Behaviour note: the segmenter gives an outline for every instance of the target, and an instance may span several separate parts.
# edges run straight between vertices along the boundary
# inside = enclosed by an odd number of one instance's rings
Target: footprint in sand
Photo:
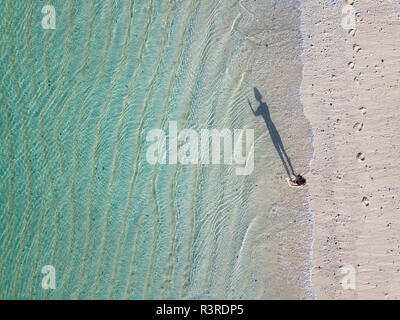
[[[357,54],[361,49],[361,47],[356,44],[353,45],[353,49]]]
[[[369,206],[369,202],[368,198],[364,196],[362,199],[362,204],[363,202],[365,206]]]
[[[364,161],[365,159],[365,154],[361,152],[359,152],[356,157],[360,162]]]
[[[355,29],[350,29],[348,33],[350,36],[354,37],[355,35]]]
[[[361,131],[363,128],[363,123],[357,122],[356,122],[353,127],[356,131]]]
[[[367,109],[364,107],[360,107],[360,109],[359,109],[362,113],[364,115],[367,113]]]
[[[350,69],[354,69],[355,64],[353,63],[355,62],[350,62],[349,61],[348,66]]]
[[[361,17],[361,13],[359,12],[357,13],[356,14],[357,20],[358,22],[362,22],[363,21],[363,17]]]

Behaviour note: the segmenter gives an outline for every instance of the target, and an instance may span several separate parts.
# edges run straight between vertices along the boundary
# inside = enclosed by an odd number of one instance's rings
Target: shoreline
[[[254,128],[255,142],[253,188],[248,201],[249,218],[246,222],[246,234],[243,240],[234,278],[239,278],[251,288],[249,298],[262,299],[313,299],[311,276],[312,217],[306,200],[308,191],[307,185],[303,188],[290,188],[287,183],[288,167],[298,174],[308,174],[312,147],[311,127],[305,116],[300,98],[300,87],[302,80],[302,45],[300,1],[285,0],[280,2],[266,1],[243,1],[235,28],[245,36],[244,51],[250,55],[249,72],[246,77],[247,97],[255,108],[263,103],[267,116],[255,118],[244,99],[244,117],[251,120],[249,127]],[[285,153],[292,164],[284,164]],[[256,98],[259,93],[261,99]]]

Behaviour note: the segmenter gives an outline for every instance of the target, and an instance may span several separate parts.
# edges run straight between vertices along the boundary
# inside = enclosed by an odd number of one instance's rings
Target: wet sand
[[[300,31],[300,2],[291,0],[275,1],[241,1],[242,9],[235,27],[239,33],[246,34],[246,47],[252,53],[246,80],[248,84],[248,99],[254,110],[259,109],[258,117],[254,115],[245,100],[247,109],[243,117],[253,119],[251,126],[254,130],[255,142],[255,164],[253,178],[255,179],[250,197],[248,211],[253,213],[248,222],[235,277],[250,279],[241,283],[249,284],[247,288],[239,288],[245,296],[250,287],[256,293],[252,298],[263,299],[312,299],[311,274],[312,217],[307,204],[308,187],[300,188],[289,188],[286,179],[292,170],[296,173],[307,174],[312,154],[312,134],[309,122],[304,115],[300,97],[300,87],[302,79],[302,35]]]

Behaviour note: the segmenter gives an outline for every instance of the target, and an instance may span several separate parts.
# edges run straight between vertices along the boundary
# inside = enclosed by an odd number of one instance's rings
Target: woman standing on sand
[[[269,110],[267,104],[262,101],[262,96],[258,90],[258,89],[254,87],[254,94],[256,99],[260,104],[256,111],[254,111],[249,100],[249,104],[252,111],[255,116],[262,116],[265,122],[271,138],[277,152],[283,164],[288,176],[287,181],[289,186],[294,187],[300,187],[306,184],[306,180],[303,176],[299,174],[295,174],[290,159],[287,154],[285,150],[280,136],[270,116]]]

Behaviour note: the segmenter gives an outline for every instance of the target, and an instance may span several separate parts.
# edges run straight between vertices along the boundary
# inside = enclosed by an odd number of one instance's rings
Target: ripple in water
[[[156,299],[293,298],[311,296],[308,286],[311,231],[304,191],[288,194],[284,171],[261,119],[255,119],[248,105],[248,99],[254,100],[252,87],[257,87],[277,108],[272,108],[271,114],[288,150],[296,153],[292,160],[297,167],[307,168],[311,139],[305,119],[298,116],[301,106],[297,94],[301,78],[299,22],[299,9],[296,1],[265,2],[241,1],[71,1],[54,0],[57,22],[55,31],[41,28],[41,5],[35,1],[2,1],[0,8],[2,73],[0,135],[1,169],[0,198],[0,298],[78,299]],[[177,121],[179,129],[255,129],[255,170],[250,176],[237,176],[232,165],[150,165],[146,159],[147,132],[157,128],[167,131],[170,121]],[[42,270],[44,265],[53,265],[56,273],[56,290],[42,290]],[[303,135],[297,136],[287,123],[306,128]],[[295,146],[300,140],[306,146],[300,150]],[[289,97],[289,107],[280,100]],[[293,79],[285,78],[289,71]]]

